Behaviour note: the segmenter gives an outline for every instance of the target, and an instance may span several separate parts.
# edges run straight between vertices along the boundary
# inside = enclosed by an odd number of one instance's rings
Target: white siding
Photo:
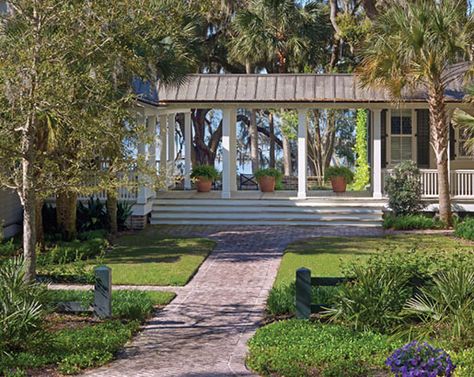
[[[20,231],[22,226],[22,208],[17,194],[11,191],[0,190],[0,220],[1,234],[6,238],[11,237]]]

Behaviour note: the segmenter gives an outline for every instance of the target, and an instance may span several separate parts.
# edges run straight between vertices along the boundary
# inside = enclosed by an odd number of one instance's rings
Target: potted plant
[[[275,188],[276,182],[281,179],[282,173],[276,169],[272,168],[262,169],[258,170],[255,174],[255,178],[256,178],[259,184],[260,190],[263,192],[274,192]]]
[[[192,169],[191,177],[195,180],[198,193],[199,192],[209,192],[211,189],[213,181],[217,179],[219,175],[218,171],[212,166],[208,165],[199,165]]]
[[[342,193],[346,191],[346,186],[352,182],[354,177],[353,172],[349,169],[345,167],[333,166],[327,168],[325,174],[325,179],[330,180],[334,192],[338,193]]]

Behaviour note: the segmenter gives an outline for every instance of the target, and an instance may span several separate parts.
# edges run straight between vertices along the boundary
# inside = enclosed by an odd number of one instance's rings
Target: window
[[[412,114],[412,110],[392,110],[390,118],[390,164],[394,165],[405,160],[412,160],[414,156],[413,145],[413,135]]]
[[[469,148],[469,140],[471,140],[474,136],[474,132],[471,130],[469,130],[457,128],[457,156],[460,158],[472,158],[473,156],[472,149]]]

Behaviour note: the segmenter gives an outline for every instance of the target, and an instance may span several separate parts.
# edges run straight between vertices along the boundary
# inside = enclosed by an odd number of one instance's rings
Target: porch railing
[[[452,197],[457,198],[470,198],[474,199],[474,170],[450,170],[450,188]],[[421,174],[422,194],[423,198],[437,198],[439,194],[438,173],[436,169],[420,169]],[[392,169],[385,169],[383,172],[383,181],[391,173]]]

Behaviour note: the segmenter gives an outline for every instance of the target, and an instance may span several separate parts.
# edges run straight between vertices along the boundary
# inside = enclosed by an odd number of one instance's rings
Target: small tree
[[[355,190],[363,190],[369,182],[370,178],[370,170],[368,162],[367,128],[367,114],[366,110],[361,109],[357,111],[356,130],[356,143],[355,147],[356,159],[356,167],[353,186]]]
[[[389,205],[390,207],[396,215],[402,215],[413,214],[422,209],[421,194],[421,177],[420,172],[416,165],[413,161],[403,161],[394,168],[391,175],[387,177],[385,189],[389,198]]]

